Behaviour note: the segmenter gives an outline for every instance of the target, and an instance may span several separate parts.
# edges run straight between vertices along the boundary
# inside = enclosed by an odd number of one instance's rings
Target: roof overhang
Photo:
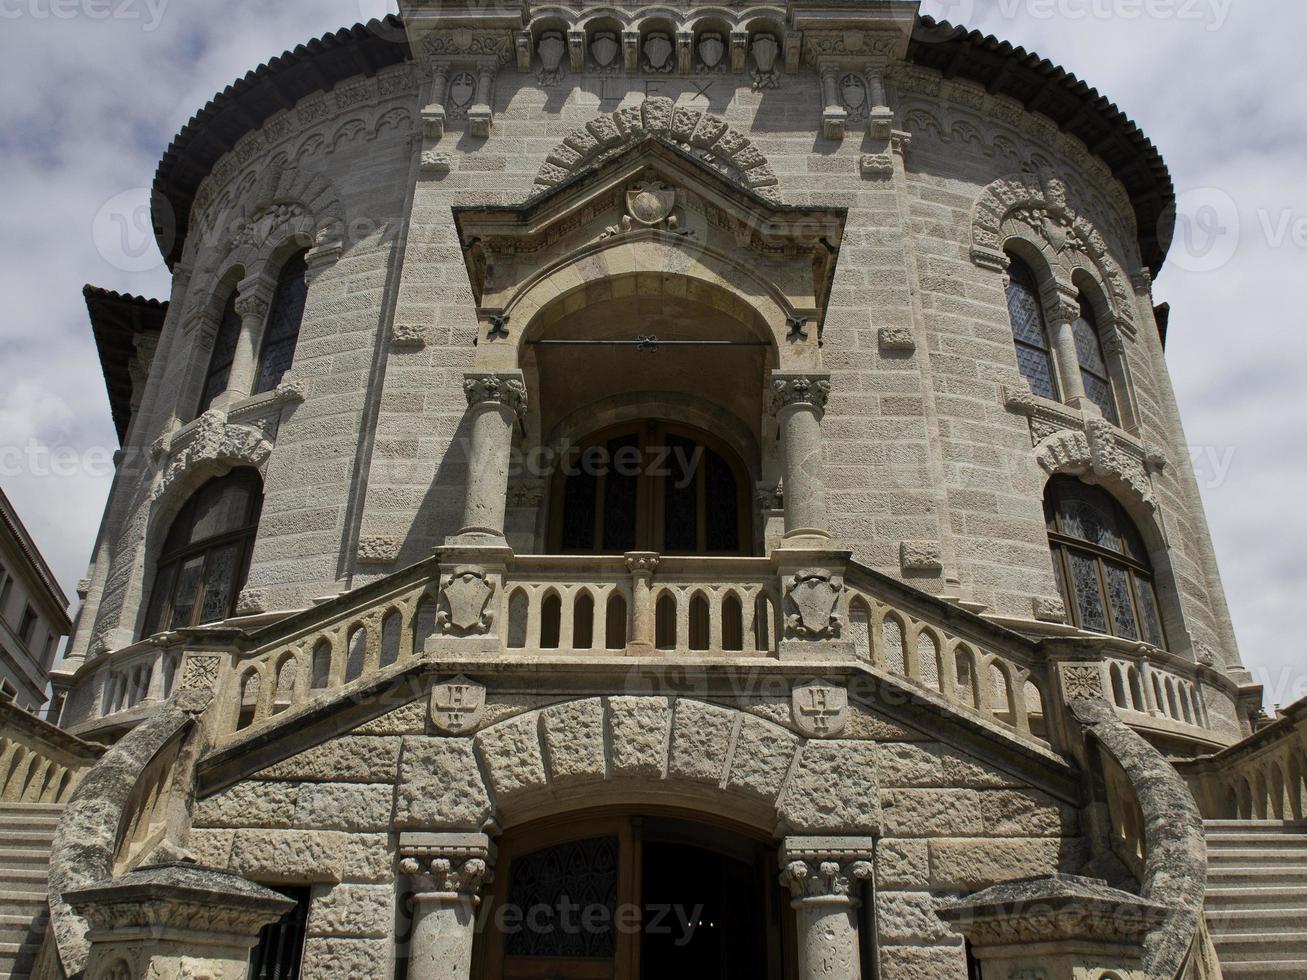
[[[168,310],[167,302],[119,293],[88,285],[83,290],[109,399],[113,420],[120,443],[125,440],[132,415],[133,382],[130,365],[139,355],[138,339],[148,335],[159,336]]]

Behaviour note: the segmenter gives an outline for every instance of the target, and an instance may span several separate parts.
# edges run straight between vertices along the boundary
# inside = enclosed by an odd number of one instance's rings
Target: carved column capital
[[[830,375],[826,373],[801,373],[773,372],[769,396],[770,411],[775,414],[788,407],[799,405],[809,406],[819,414],[824,413],[831,389]]]
[[[495,847],[485,834],[442,834],[414,833],[402,835],[400,846],[399,871],[410,879],[418,900],[470,901],[473,905],[479,903],[482,885],[491,881]]]
[[[234,305],[237,313],[243,318],[250,317],[264,318],[270,308],[276,289],[276,281],[259,273],[240,281],[237,287],[237,297]]]
[[[628,571],[634,574],[651,575],[657,571],[660,563],[660,554],[649,552],[630,552],[625,555],[625,561]]]
[[[781,883],[789,888],[795,903],[812,902],[837,902],[857,904],[860,884],[874,878],[872,838],[787,838],[782,845],[780,856]]]
[[[525,416],[528,405],[528,393],[521,373],[513,372],[506,373],[469,373],[464,376],[463,388],[469,406],[474,407],[484,404],[494,404],[501,405],[509,409],[520,418]]]

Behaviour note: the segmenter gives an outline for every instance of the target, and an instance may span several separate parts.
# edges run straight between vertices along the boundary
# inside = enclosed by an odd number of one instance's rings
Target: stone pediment
[[[475,295],[484,311],[509,311],[517,294],[561,263],[635,240],[657,241],[694,256],[716,256],[738,262],[745,250],[759,277],[774,286],[788,308],[819,319],[833,276],[846,217],[845,208],[787,207],[761,196],[686,147],[658,134],[645,132],[638,141],[575,172],[572,177],[518,205],[453,208]]]

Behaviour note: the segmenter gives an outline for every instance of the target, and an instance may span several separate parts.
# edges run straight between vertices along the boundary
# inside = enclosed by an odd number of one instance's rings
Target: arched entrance
[[[479,940],[478,975],[488,980],[599,980],[666,980],[715,980],[738,977],[779,980],[785,975],[787,901],[778,883],[774,844],[743,828],[699,822],[672,811],[637,813],[615,808],[578,819],[575,814],[541,821],[513,830],[500,838],[496,877]]]
[[[748,470],[733,450],[719,437],[698,429],[653,419],[603,430],[563,454],[553,482],[549,540],[551,552],[620,554],[631,551],[654,551],[669,555],[737,556],[751,552],[753,539]]]

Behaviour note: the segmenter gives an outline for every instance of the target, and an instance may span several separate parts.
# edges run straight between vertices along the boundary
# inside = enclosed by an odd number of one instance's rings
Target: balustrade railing
[[[6,700],[0,700],[0,803],[64,803],[85,774],[103,752],[103,748],[83,741],[22,710]]]

